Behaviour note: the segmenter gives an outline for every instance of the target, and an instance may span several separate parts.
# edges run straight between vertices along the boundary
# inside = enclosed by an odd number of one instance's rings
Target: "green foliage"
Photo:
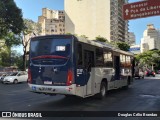
[[[82,37],[86,39],[89,38],[85,35],[81,35],[80,37]]]
[[[29,19],[23,19],[24,23],[24,27],[25,26],[23,30],[23,35],[27,35],[33,33],[37,34],[38,36],[41,31],[41,27],[40,24],[33,21]]]
[[[23,56],[21,54],[20,56],[16,56],[15,59],[15,66],[16,66],[21,70],[23,70]]]
[[[71,35],[78,36],[77,34],[67,33],[65,34],[67,35]]]
[[[10,66],[10,57],[9,50],[7,48],[5,51],[1,51],[0,54],[0,65],[4,67],[6,67]]]
[[[24,26],[25,26],[22,33],[23,37],[21,38],[23,38],[22,43],[23,47],[23,51],[24,53],[22,59],[23,57],[23,70],[27,69],[26,68],[26,58],[25,57],[27,53],[26,49],[29,43],[30,38],[26,37],[28,36],[31,36],[32,34],[37,35],[39,35],[40,31],[41,33],[41,28],[40,24],[36,23],[33,21],[29,19],[24,19]]]
[[[7,35],[8,32],[13,32],[15,34],[19,34],[22,30],[24,26],[22,17],[22,13],[21,9],[18,8],[15,3],[14,0],[0,0],[0,31],[1,35],[0,33],[0,38],[2,38]]]
[[[66,33],[66,35],[73,35],[70,33]]]
[[[108,40],[106,38],[102,37],[100,35],[96,37],[96,40],[102,42],[108,42]]]
[[[15,35],[14,33],[11,32],[7,33],[7,35],[3,38],[4,42],[4,44],[1,44],[0,49],[0,65],[6,67],[10,66],[12,61],[11,56],[11,47],[18,45],[22,44],[21,43],[21,40],[19,35]]]
[[[160,50],[155,50],[151,51],[147,51],[143,53],[139,54],[135,56],[136,60],[136,62],[140,64],[142,66],[150,67],[151,68],[154,64],[155,68],[156,69],[160,69]]]
[[[10,48],[13,46],[16,46],[21,44],[21,39],[20,35],[15,35],[14,33],[10,32],[8,33],[7,34],[4,38],[5,42],[5,45]]]
[[[124,42],[116,42],[117,47],[122,50],[127,51],[129,51],[130,46],[128,46],[130,45]]]
[[[117,49],[117,47],[122,50],[127,51],[129,51],[130,46],[126,43],[124,42],[112,42],[114,41],[110,42],[105,38],[100,36],[97,36],[96,39],[97,41],[104,42],[111,45],[112,46],[116,47]]]

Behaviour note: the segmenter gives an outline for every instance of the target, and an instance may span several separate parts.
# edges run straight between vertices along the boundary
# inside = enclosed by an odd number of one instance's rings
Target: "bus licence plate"
[[[44,84],[51,85],[52,83],[52,81],[44,81]]]

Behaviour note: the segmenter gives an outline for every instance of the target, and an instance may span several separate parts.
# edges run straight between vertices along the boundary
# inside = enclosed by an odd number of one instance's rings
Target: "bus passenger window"
[[[77,58],[77,65],[82,65],[83,61],[82,63],[82,46],[83,45],[79,44],[78,45]]]
[[[96,66],[103,66],[104,64],[103,53],[103,49],[101,49],[97,48],[96,51]]]
[[[104,60],[105,66],[109,67],[113,67],[113,63],[112,52],[104,52]]]

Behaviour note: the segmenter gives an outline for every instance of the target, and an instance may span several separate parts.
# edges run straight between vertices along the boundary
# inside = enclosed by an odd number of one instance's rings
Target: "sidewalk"
[[[155,77],[150,76],[148,77],[144,77],[144,79],[159,79],[160,81],[160,74],[156,74]]]

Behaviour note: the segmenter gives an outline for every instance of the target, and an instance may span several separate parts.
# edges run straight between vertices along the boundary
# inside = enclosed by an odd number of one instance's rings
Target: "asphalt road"
[[[144,79],[135,79],[134,83],[132,84],[128,90],[123,90],[121,89],[112,91],[108,93],[105,99],[101,100],[99,100],[93,97],[88,98],[84,99],[76,98],[66,98],[66,97],[62,95],[52,96],[42,94],[38,94],[30,92],[27,83],[13,84],[0,84],[0,111],[160,111],[160,81],[159,77],[152,77],[148,78],[148,77]]]

